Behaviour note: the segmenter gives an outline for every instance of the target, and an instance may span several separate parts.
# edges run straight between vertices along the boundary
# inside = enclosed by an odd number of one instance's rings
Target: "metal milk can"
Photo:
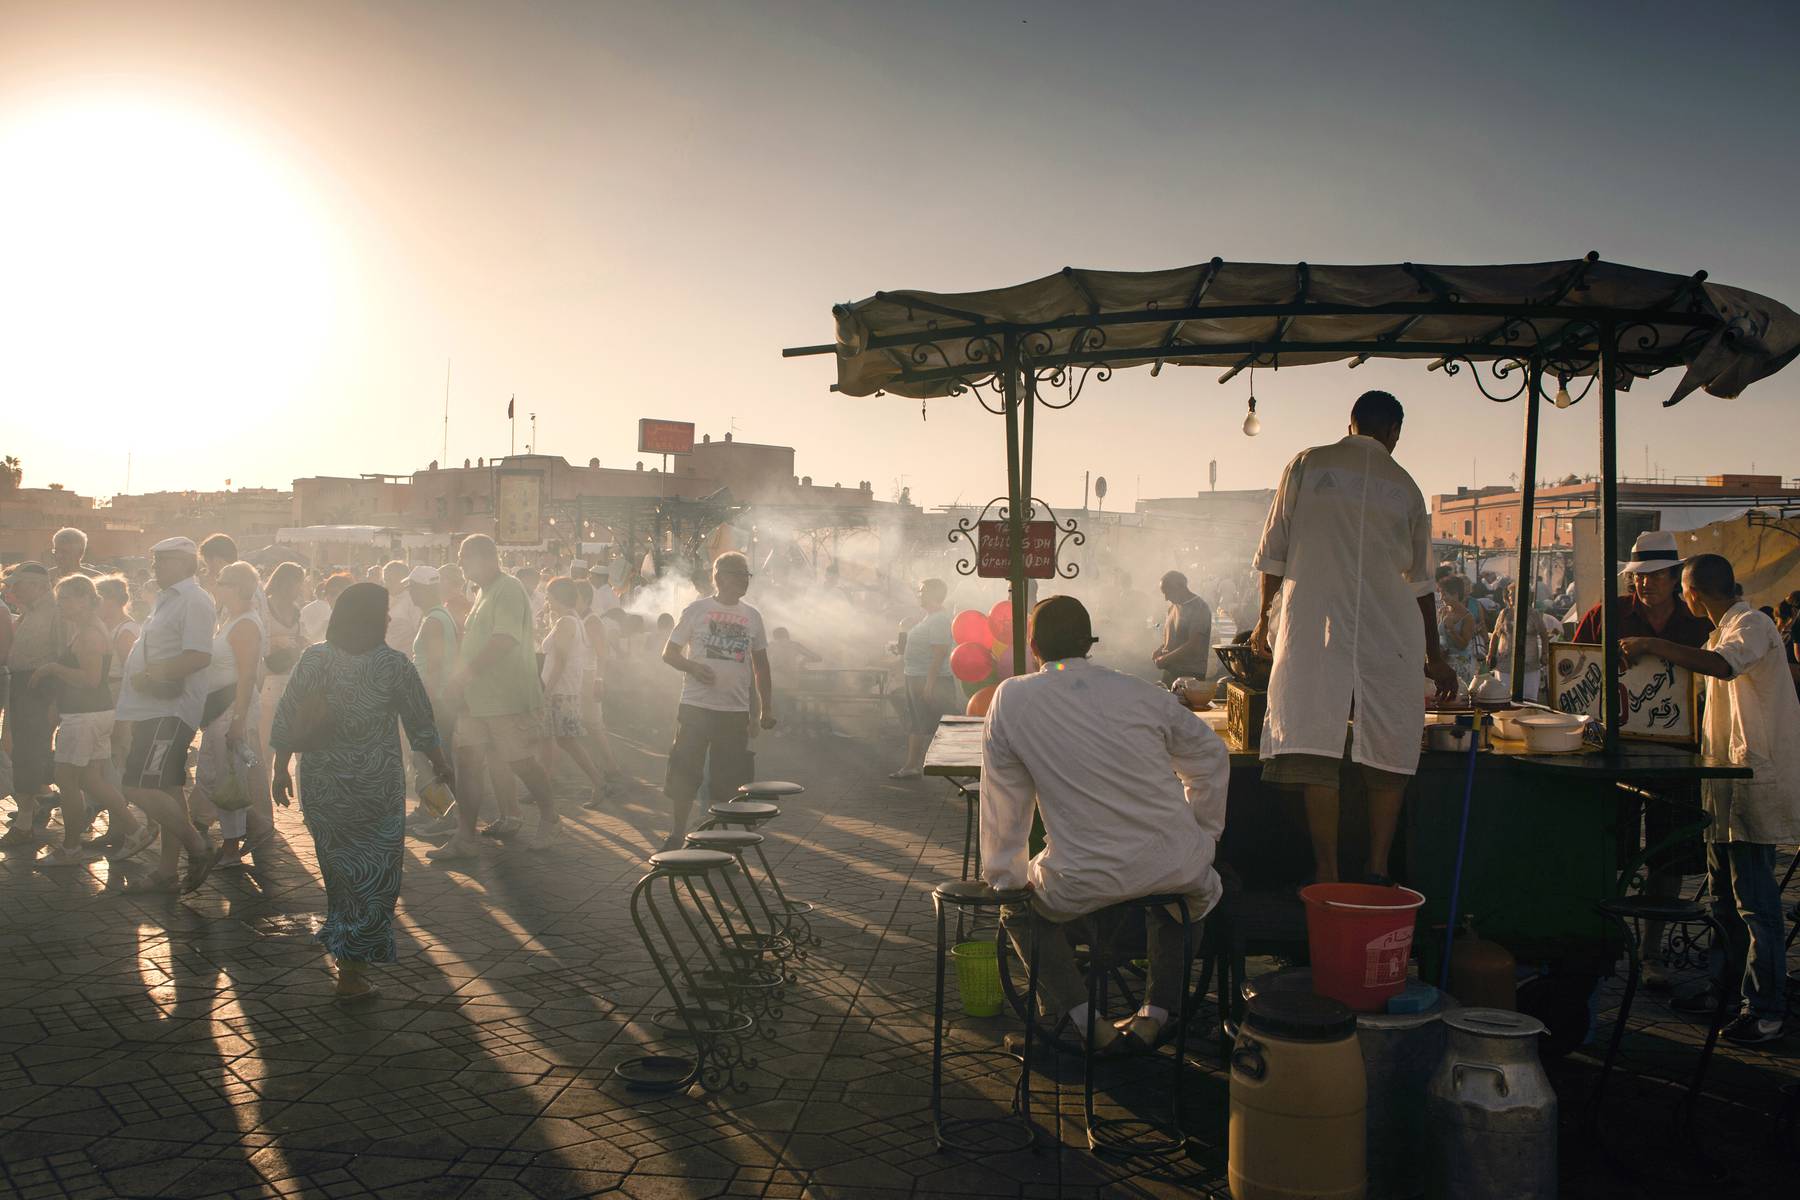
[[[1440,1019],[1447,1032],[1447,1048],[1428,1087],[1426,1111],[1426,1195],[1431,1200],[1546,1200],[1557,1195],[1557,1098],[1539,1061],[1536,1040],[1547,1032],[1542,1023],[1526,1015],[1498,1009],[1466,1008],[1445,1013]]]

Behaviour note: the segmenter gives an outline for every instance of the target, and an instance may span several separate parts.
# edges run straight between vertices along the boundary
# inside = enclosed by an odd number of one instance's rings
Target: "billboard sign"
[[[679,455],[692,453],[695,441],[695,423],[643,418],[639,421],[639,440],[638,449],[640,453],[669,454]]]
[[[978,523],[978,549],[977,576],[983,578],[1009,578],[1011,573],[1011,550],[1007,521],[983,520]],[[1030,578],[1054,578],[1055,572],[1057,526],[1051,521],[1027,521],[1025,525],[1025,577]]]
[[[544,476],[541,471],[522,469],[500,469],[495,472],[495,542],[501,546],[536,546],[542,543],[543,491]]]

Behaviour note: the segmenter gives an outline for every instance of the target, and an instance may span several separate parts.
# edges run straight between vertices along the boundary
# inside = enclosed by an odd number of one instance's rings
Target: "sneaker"
[[[531,851],[540,852],[549,850],[562,845],[567,839],[560,820],[546,826],[541,823],[526,843],[526,848]]]
[[[478,844],[458,836],[453,838],[442,846],[426,853],[426,858],[436,864],[477,860],[481,857]]]
[[[119,844],[109,850],[106,855],[107,861],[116,863],[132,859],[152,846],[157,838],[157,828],[148,822],[144,822],[136,829],[122,837]]]
[[[521,818],[513,817],[496,820],[479,830],[481,836],[493,838],[502,838],[512,836],[518,833],[522,828],[523,823]]]
[[[436,818],[409,829],[409,836],[427,840],[454,834],[459,826],[459,821],[452,816]]]
[[[212,870],[229,870],[242,869],[243,863],[244,850],[241,844],[239,846],[228,849],[222,848]]]
[[[77,847],[58,846],[51,849],[40,861],[40,865],[46,867],[70,867],[83,865],[92,858],[85,844]]]
[[[204,882],[217,863],[223,847],[209,843],[200,854],[188,853],[188,868],[182,882],[181,890],[184,894],[196,891]]]
[[[1784,1024],[1782,1018],[1759,1018],[1750,1013],[1742,1013],[1721,1030],[1721,1037],[1737,1045],[1756,1045],[1780,1040],[1783,1035]]]
[[[1719,1000],[1719,993],[1715,987],[1709,985],[1685,996],[1676,997],[1669,1002],[1670,1007],[1676,1012],[1693,1015],[1710,1016],[1716,1011]]]

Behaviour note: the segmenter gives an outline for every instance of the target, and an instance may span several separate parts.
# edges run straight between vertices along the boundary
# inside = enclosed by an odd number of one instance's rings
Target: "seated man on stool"
[[[1223,893],[1212,861],[1225,819],[1230,760],[1223,742],[1170,693],[1142,680],[1088,662],[1093,642],[1089,614],[1076,598],[1059,594],[1041,601],[1031,610],[1029,646],[1043,666],[1037,672],[1008,679],[998,687],[985,721],[981,791],[981,844],[986,882],[998,889],[1030,887],[1032,903],[1005,909],[1002,923],[1027,961],[1031,939],[1041,934],[1039,996],[1044,1015],[1056,1021],[1066,1014],[1079,1032],[1087,1029],[1087,992],[1062,926],[1115,903],[1157,893],[1184,895],[1196,926]],[[1180,999],[1186,976],[1178,909],[1147,914],[1149,968],[1144,1005],[1134,1017],[1095,1027],[1095,1049],[1106,1049],[1121,1037],[1153,1046]],[[1027,861],[1034,807],[1045,828],[1045,849]]]

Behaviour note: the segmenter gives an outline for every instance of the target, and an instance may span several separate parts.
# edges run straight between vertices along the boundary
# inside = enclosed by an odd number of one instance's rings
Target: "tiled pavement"
[[[761,747],[760,772],[809,784],[769,832],[788,889],[818,902],[814,929],[823,938],[739,1090],[647,1098],[624,1090],[610,1069],[654,1041],[657,980],[626,913],[626,896],[660,824],[655,793],[645,788],[596,815],[576,810],[573,843],[546,855],[499,847],[469,870],[432,868],[412,840],[399,916],[403,961],[381,972],[382,1001],[364,1013],[331,1004],[325,962],[310,933],[324,905],[308,838],[294,811],[281,816],[282,847],[266,863],[179,899],[125,895],[106,867],[48,872],[13,855],[0,870],[0,1193],[22,1197],[185,1196],[571,1197],[610,1191],[635,1198],[1192,1195],[1220,1182],[1224,1089],[1209,1046],[1196,1046],[1190,1093],[1201,1132],[1194,1157],[1168,1165],[1103,1163],[1084,1152],[1078,1069],[1054,1064],[1033,1095],[1047,1149],[979,1158],[934,1153],[926,1114],[933,930],[928,887],[958,872],[963,812],[939,783],[892,785],[875,768],[887,758],[862,741],[784,739]],[[1579,1056],[1556,1072],[1564,1097],[1566,1195],[1693,1193],[1661,1131],[1668,1092],[1651,1082],[1624,1080],[1610,1121],[1621,1155],[1651,1167],[1649,1181],[1624,1182],[1580,1141],[1577,1112],[1592,1066]],[[1699,1124],[1731,1163],[1732,1181],[1707,1186],[1715,1195],[1785,1179],[1793,1164],[1768,1137],[1773,1082],[1796,1074],[1793,1039],[1768,1054],[1723,1054]],[[1685,1068],[1696,1031],[1647,1001],[1634,1050]],[[965,1103],[995,1105],[1008,1082],[963,1064]],[[961,1043],[992,1044],[1005,1021],[962,1021]],[[661,762],[641,746],[624,746],[626,765],[655,779]]]

